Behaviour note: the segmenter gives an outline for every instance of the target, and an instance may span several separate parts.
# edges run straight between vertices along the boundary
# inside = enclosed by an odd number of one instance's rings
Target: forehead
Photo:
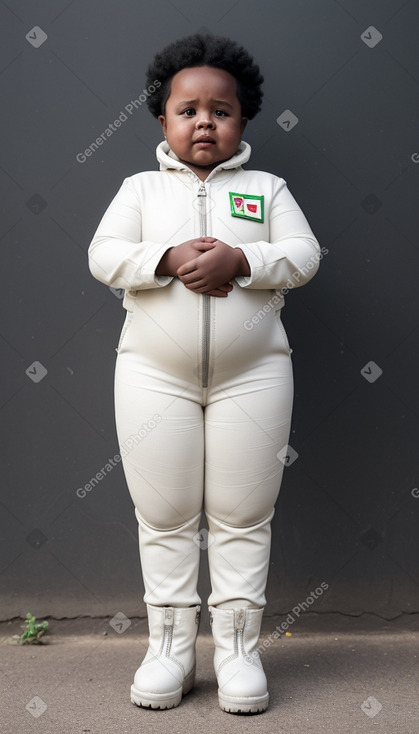
[[[228,72],[224,70],[206,66],[200,67],[191,67],[185,68],[175,74],[172,78],[170,96],[177,97],[182,97],[182,99],[190,99],[212,97],[219,99],[223,98],[231,100],[231,98],[237,98],[237,84],[235,78]]]

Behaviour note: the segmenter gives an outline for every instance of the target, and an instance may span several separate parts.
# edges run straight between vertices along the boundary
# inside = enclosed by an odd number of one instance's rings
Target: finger
[[[185,286],[195,290],[200,288],[209,287],[207,281],[201,277],[193,279],[193,278],[187,276],[185,277],[180,278],[181,281]]]
[[[178,276],[182,283],[186,284],[186,283],[190,284],[199,282],[201,286],[207,284],[206,278],[205,280],[201,272],[194,271],[193,272]]]
[[[227,297],[228,295],[228,293],[223,291],[220,289],[214,289],[216,290],[208,291],[205,293],[208,295],[210,295],[218,297]]]
[[[206,282],[201,280],[202,281],[198,281],[189,283],[183,283],[186,288],[193,291],[197,293],[208,293],[212,290],[218,290],[218,287],[214,287],[214,285],[211,285]]]
[[[203,237],[201,240],[197,240],[191,243],[192,248],[202,252],[204,252],[214,248],[216,240],[211,239],[214,241],[210,242],[203,241],[204,239]]]
[[[197,269],[198,265],[197,260],[199,259],[197,258],[194,259],[182,264],[177,270],[176,273],[178,277],[180,277],[193,272]]]

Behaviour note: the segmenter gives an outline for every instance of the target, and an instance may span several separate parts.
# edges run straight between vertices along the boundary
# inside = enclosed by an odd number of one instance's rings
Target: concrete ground
[[[205,623],[197,643],[197,680],[194,690],[185,697],[179,707],[166,711],[154,711],[139,708],[130,703],[129,690],[133,674],[146,651],[146,620],[115,620],[112,627],[109,619],[49,620],[48,645],[23,647],[7,645],[7,638],[21,631],[22,620],[0,623],[1,692],[0,701],[0,732],[4,734],[144,734],[200,732],[207,734],[241,732],[299,734],[416,734],[419,730],[419,614],[404,615],[390,622],[368,614],[357,617],[329,614],[307,613],[290,627],[291,634],[274,640],[271,633],[285,618],[265,618],[261,638],[268,643],[262,657],[269,684],[270,706],[265,713],[251,716],[226,714],[218,707],[216,682],[212,666],[212,641]]]

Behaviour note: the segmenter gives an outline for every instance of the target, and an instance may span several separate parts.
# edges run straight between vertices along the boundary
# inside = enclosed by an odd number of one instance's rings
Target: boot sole
[[[194,686],[195,676],[195,669],[185,678],[182,686],[173,691],[163,693],[159,693],[140,691],[133,685],[131,687],[131,702],[140,707],[159,710],[163,710],[173,708],[179,705],[183,696],[190,692]]]
[[[242,698],[226,696],[220,693],[218,695],[219,705],[222,710],[228,713],[240,713],[238,714],[260,713],[266,710],[269,704],[269,693],[267,693],[263,696]]]

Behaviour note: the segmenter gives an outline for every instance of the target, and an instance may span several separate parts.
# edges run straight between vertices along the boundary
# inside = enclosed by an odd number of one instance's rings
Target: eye
[[[227,116],[227,113],[223,110],[217,110],[216,109],[215,114],[218,117],[222,117]]]
[[[183,111],[184,116],[185,115],[188,116],[192,116],[196,113],[195,112],[194,108],[188,108]]]

